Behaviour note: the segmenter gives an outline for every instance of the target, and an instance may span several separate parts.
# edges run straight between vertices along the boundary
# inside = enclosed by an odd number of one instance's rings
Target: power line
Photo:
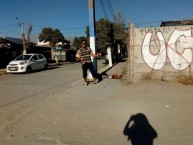
[[[115,13],[111,4],[110,0],[102,0],[104,1],[100,0],[99,1],[101,6],[104,14],[105,15],[105,19],[106,17],[109,21],[110,20],[109,17],[108,13],[109,15],[110,13],[110,16],[112,19],[113,20],[115,16]]]
[[[109,19],[105,6],[102,0],[99,0],[103,11],[105,16],[105,18]]]
[[[115,13],[112,7],[110,0],[105,1],[107,2],[107,5],[110,11],[112,18],[114,18],[115,14]]]

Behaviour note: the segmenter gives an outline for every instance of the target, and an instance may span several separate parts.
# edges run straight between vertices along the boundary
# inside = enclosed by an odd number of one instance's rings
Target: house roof
[[[13,43],[22,45],[23,44],[22,39],[19,38],[7,37],[2,38],[4,37],[0,37],[6,41],[11,42]],[[30,43],[31,45],[35,45],[35,43],[31,42]]]
[[[8,40],[9,41],[17,44],[21,44],[22,45],[23,44],[22,39],[10,37],[5,37],[4,39]]]
[[[161,25],[160,26],[160,27],[169,26],[180,26],[189,25],[193,25],[193,20],[179,20],[175,21],[162,21]]]

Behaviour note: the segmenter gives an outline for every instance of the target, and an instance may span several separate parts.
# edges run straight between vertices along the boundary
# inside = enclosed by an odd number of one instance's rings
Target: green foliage
[[[114,23],[113,26],[113,35],[114,41],[118,43],[119,42],[120,42],[124,39],[125,31],[125,27],[122,25],[118,23]]]
[[[96,48],[100,49],[102,52],[106,52],[107,45],[108,46],[110,46],[112,43],[112,34],[111,36],[112,32],[111,30],[112,28],[112,24],[107,19],[101,18],[100,20],[96,22]]]
[[[42,41],[49,42],[50,46],[53,48],[55,47],[56,43],[60,42],[64,42],[65,39],[63,35],[60,31],[61,30],[55,29],[55,30],[49,27],[47,28],[43,28],[42,31],[39,36],[39,40]]]
[[[124,52],[126,49],[126,40],[128,35],[127,34],[126,29],[124,24],[122,23],[113,22],[113,23],[106,19],[102,18],[96,22],[96,48],[101,50],[102,52],[106,53],[106,49],[108,46],[112,46],[112,47],[116,52],[117,50],[117,44],[120,44],[122,51],[124,48]]]
[[[96,48],[104,53],[106,53],[106,48],[109,46],[111,46],[114,51],[117,52],[117,45],[119,44],[122,50],[122,52],[126,52],[127,50],[126,45],[128,38],[128,34],[126,31],[125,25],[124,25],[123,21],[119,22],[111,22],[108,20],[104,18],[101,18],[95,23],[96,27]],[[90,38],[89,31],[89,27],[87,26],[85,31],[86,37],[75,37],[74,41],[73,42],[73,47],[77,49],[78,47],[79,49],[80,45],[82,39],[86,39],[89,44],[89,36]]]
[[[86,37],[82,36],[80,37],[75,37],[73,42],[73,46],[76,50],[81,47],[81,42],[82,40],[86,40]]]
[[[124,24],[118,23],[114,22],[116,23],[113,23],[113,38],[114,42],[113,40],[113,45],[115,49],[116,52],[117,50],[117,44],[119,44],[122,49],[123,52],[126,52],[127,50],[126,43],[127,45],[128,32],[126,32],[126,29]]]

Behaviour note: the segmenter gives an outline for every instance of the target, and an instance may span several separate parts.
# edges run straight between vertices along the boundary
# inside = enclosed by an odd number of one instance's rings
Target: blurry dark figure
[[[157,135],[156,131],[153,128],[149,123],[145,115],[141,113],[137,113],[139,114],[133,115],[131,116],[125,127],[123,131],[123,134],[128,136],[128,140],[131,140],[132,145],[153,145],[153,138],[154,140],[157,136]]]

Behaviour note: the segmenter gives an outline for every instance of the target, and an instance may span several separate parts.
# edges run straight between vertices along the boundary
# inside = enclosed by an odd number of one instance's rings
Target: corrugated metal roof
[[[22,39],[10,37],[3,37],[5,38],[1,37],[3,39],[10,42],[17,44],[23,45]],[[31,42],[30,43],[31,45],[35,45],[35,43]]]
[[[22,46],[23,42],[22,44],[22,39],[10,37],[5,37],[5,39],[9,41],[17,44],[21,44]]]

